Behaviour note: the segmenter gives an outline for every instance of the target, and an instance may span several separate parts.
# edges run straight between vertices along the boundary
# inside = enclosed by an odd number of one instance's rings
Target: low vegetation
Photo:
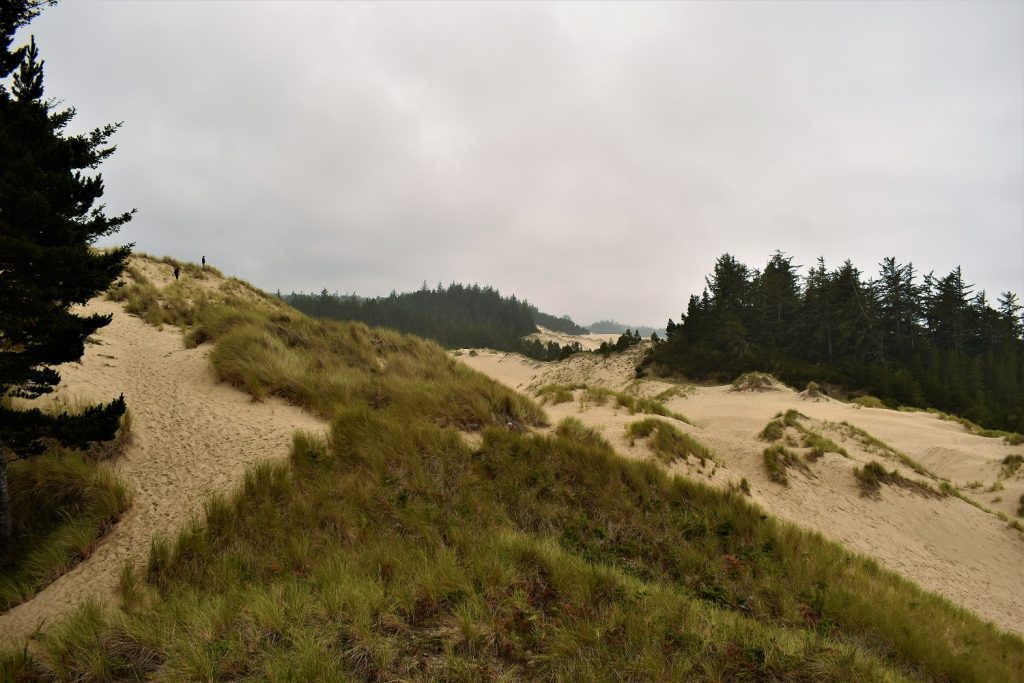
[[[937,491],[928,484],[904,477],[894,470],[888,472],[879,461],[872,461],[854,470],[854,476],[861,491],[861,496],[876,498],[880,497],[881,484],[897,486],[926,497],[941,498],[945,493]]]
[[[769,374],[758,372],[746,372],[737,377],[732,383],[733,390],[738,391],[764,391],[777,389],[780,383],[776,378]]]
[[[0,567],[0,612],[32,597],[41,589],[91,555],[99,540],[118,520],[131,504],[132,494],[110,469],[76,451],[54,446],[42,456],[9,462],[7,473],[13,521],[12,549]]]
[[[691,456],[699,460],[701,467],[708,460],[715,460],[710,450],[691,436],[679,430],[670,423],[654,418],[648,418],[640,421],[631,423],[625,429],[632,442],[639,438],[647,438],[652,451],[659,460],[667,465],[678,459],[686,459]]]
[[[195,334],[214,343],[211,357],[221,376],[259,396],[280,395],[332,419],[327,437],[297,434],[289,463],[254,466],[235,495],[210,500],[204,520],[171,539],[155,542],[145,576],[121,575],[126,610],[106,613],[92,605],[39,638],[35,648],[13,650],[0,657],[0,678],[249,680],[791,680],[795,681],[1016,680],[1024,671],[1024,642],[829,541],[770,518],[738,492],[716,490],[666,473],[657,463],[625,460],[577,420],[565,420],[548,436],[525,429],[544,420],[539,407],[448,359],[436,345],[358,324],[327,323],[241,303],[199,311]],[[481,431],[479,445],[470,446],[459,431]]]
[[[693,424],[686,416],[668,409],[660,400],[638,396],[631,394],[612,390],[602,387],[592,387],[586,386],[580,399],[581,405],[585,408],[592,405],[597,406],[604,406],[613,398],[617,407],[625,408],[631,415],[639,413],[657,415],[677,420],[689,424]]]
[[[1006,479],[1014,476],[1024,464],[1024,455],[1018,454],[1011,454],[1006,456],[1005,456],[1001,463],[1000,478]]]
[[[884,409],[890,408],[886,404],[876,397],[868,395],[865,395],[854,398],[851,402],[862,407]]]
[[[535,392],[535,396],[541,400],[541,404],[557,404],[571,402],[574,400],[573,391],[583,386],[568,386],[556,384],[549,384],[540,388]]]
[[[801,421],[809,418],[794,409],[789,409],[783,413],[777,414],[758,435],[760,439],[771,442],[778,441],[785,437],[787,428],[793,428],[802,436],[802,447],[810,449],[806,455],[809,460],[813,461],[818,459],[826,453],[830,452],[849,457],[846,450],[820,433],[806,427]],[[789,443],[793,443],[791,438]]]
[[[770,480],[787,487],[789,482],[787,471],[791,466],[809,472],[807,464],[792,451],[780,444],[776,444],[765,449],[763,453],[763,459],[766,471]]]

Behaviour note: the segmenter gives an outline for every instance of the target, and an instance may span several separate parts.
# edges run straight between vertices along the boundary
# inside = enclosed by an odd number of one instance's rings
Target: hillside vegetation
[[[992,428],[1024,433],[1024,317],[1016,293],[1002,292],[994,309],[985,292],[975,292],[958,267],[942,278],[929,274],[921,278],[913,265],[884,259],[876,279],[868,279],[849,261],[830,271],[821,260],[801,278],[791,258],[776,252],[761,271],[749,268],[727,253],[717,260],[702,295],[692,295],[678,325],[669,319],[666,343],[654,347],[644,366],[661,375],[681,374],[692,379],[726,383],[745,371],[766,371],[801,389],[809,382],[837,384],[854,394],[871,394],[890,407],[901,405],[938,408]]]
[[[219,376],[258,397],[277,395],[332,419],[327,438],[297,434],[289,463],[255,467],[234,497],[210,501],[205,519],[170,540],[157,540],[143,576],[126,570],[122,582],[125,610],[106,613],[93,605],[40,638],[36,649],[11,651],[0,658],[0,678],[88,678],[368,680],[442,679],[447,680],[1020,680],[1024,675],[1024,642],[832,543],[769,518],[737,492],[721,492],[665,473],[657,463],[626,461],[598,436],[571,419],[545,434],[533,430],[546,422],[540,407],[451,359],[434,343],[361,324],[314,320],[284,307],[228,296],[219,301],[201,300],[189,317],[188,343],[212,342],[211,363]]]
[[[295,308],[313,317],[363,322],[370,325],[387,327],[433,340],[448,348],[489,348],[530,352],[522,345],[521,338],[536,332],[539,324],[549,329],[574,335],[587,334],[587,330],[574,323],[568,316],[557,317],[540,312],[535,306],[512,295],[507,297],[493,288],[454,283],[443,289],[440,284],[433,291],[424,284],[419,291],[372,298],[327,293],[326,289],[318,294],[292,293],[281,297]]]

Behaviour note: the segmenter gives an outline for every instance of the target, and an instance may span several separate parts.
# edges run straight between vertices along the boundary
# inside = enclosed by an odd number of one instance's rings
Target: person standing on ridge
[[[201,259],[202,267],[205,268],[206,262],[205,255],[203,255]]]

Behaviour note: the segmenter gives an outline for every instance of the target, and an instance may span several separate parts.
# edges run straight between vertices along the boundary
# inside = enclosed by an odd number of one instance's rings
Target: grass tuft
[[[715,461],[711,451],[705,446],[667,422],[654,418],[648,418],[628,425],[626,431],[632,442],[639,438],[647,438],[653,453],[663,463],[668,465],[678,459],[685,459],[691,456],[695,457],[703,467],[707,460]]]
[[[766,471],[770,480],[784,486],[788,486],[788,478],[787,469],[791,467],[809,471],[807,465],[794,453],[782,445],[776,444],[765,449],[763,453],[763,459]]]

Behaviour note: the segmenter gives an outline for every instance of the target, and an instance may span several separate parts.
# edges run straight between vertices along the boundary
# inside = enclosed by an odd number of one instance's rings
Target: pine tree
[[[26,47],[10,50],[14,33],[38,14],[42,3],[25,0],[0,0],[0,307],[0,467],[0,546],[8,545],[12,530],[6,480],[6,460],[39,454],[48,440],[72,447],[83,447],[94,441],[112,438],[125,408],[123,397],[75,416],[44,414],[38,410],[18,411],[10,408],[10,397],[34,398],[52,391],[61,379],[54,366],[81,358],[86,338],[111,321],[108,315],[79,316],[69,311],[71,305],[83,304],[110,285],[119,276],[130,253],[130,246],[99,252],[89,248],[100,237],[113,233],[131,218],[130,212],[109,218],[95,203],[104,194],[101,175],[85,175],[115,151],[105,144],[119,126],[109,125],[83,135],[64,135],[64,130],[76,112],[72,109],[54,110],[52,102],[44,100],[43,68],[34,39]]]

